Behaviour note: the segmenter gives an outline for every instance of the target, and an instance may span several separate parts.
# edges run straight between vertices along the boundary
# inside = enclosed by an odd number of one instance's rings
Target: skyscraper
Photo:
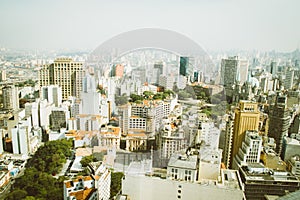
[[[60,87],[59,86],[51,85],[49,86],[43,86],[41,89],[41,94],[42,92],[41,98],[43,99],[47,99],[49,103],[54,103],[56,107],[60,106],[62,102],[62,91]]]
[[[247,165],[247,163],[259,163],[262,149],[262,139],[259,135],[257,131],[246,131],[245,139],[244,139],[242,147],[239,150],[238,154],[234,157],[233,164],[232,164],[234,169],[238,169],[240,166]]]
[[[229,57],[226,59],[222,59],[221,64],[221,81],[220,79],[221,85],[223,85],[226,87],[231,87],[236,84],[237,81],[241,83],[242,84],[247,81],[248,75],[248,68],[249,62],[246,60],[242,60],[237,58],[239,57],[235,56],[233,57]]]
[[[243,140],[244,142],[246,131],[250,130],[254,130],[258,131],[259,124],[260,114],[257,103],[249,101],[240,101],[239,106],[236,108],[235,113],[234,123],[233,134],[233,145],[232,152],[230,158],[230,162],[232,166],[232,163],[233,159],[237,154],[242,145]]]
[[[3,107],[4,109],[13,110],[17,110],[19,107],[19,103],[18,88],[17,88],[13,85],[6,85],[6,86],[2,88],[3,103]]]
[[[39,82],[40,86],[57,85],[61,87],[62,89],[62,96],[63,100],[67,100],[69,96],[75,96],[79,98],[80,97],[80,93],[82,89],[82,80],[84,73],[83,67],[83,63],[74,61],[70,58],[58,58],[52,64],[48,65],[44,65],[42,69],[39,72]]]
[[[269,114],[269,127],[268,136],[274,138],[276,142],[276,150],[275,150],[280,156],[282,152],[282,147],[283,137],[288,135],[288,131],[290,118],[288,109],[287,108],[287,97],[283,95],[278,94],[276,98],[275,104],[271,106]]]
[[[180,63],[179,74],[183,76],[187,76],[188,74],[189,62],[189,58],[187,57],[180,57]]]

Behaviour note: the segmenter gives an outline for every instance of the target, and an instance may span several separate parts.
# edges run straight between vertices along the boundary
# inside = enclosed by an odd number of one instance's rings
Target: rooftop
[[[180,153],[176,153],[172,154],[172,155],[169,161],[168,166],[168,167],[185,168],[192,169],[196,169],[197,167],[197,155],[193,155],[187,156],[185,153],[181,152]]]

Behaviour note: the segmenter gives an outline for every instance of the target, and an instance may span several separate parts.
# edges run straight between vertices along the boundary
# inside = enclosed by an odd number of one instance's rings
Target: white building
[[[298,154],[297,156],[293,156],[287,163],[289,169],[294,175],[299,177],[300,179],[300,158]]]
[[[173,87],[175,80],[173,76],[160,75],[159,78],[159,85],[163,87],[164,87],[164,89],[168,90],[172,90],[173,88]]]
[[[19,103],[18,88],[13,85],[7,85],[2,88],[3,105],[3,109],[15,110],[19,109]]]
[[[74,179],[70,180],[64,181],[64,200],[76,200],[80,199],[97,200],[109,200],[110,194],[111,172],[101,163],[103,162],[96,162],[94,163],[90,163],[88,167],[89,171],[91,172],[91,176],[79,176]]]
[[[284,89],[288,90],[292,89],[294,81],[294,69],[293,69],[290,67],[289,66],[287,70],[286,70],[284,82]]]
[[[199,164],[198,179],[199,181],[208,180],[212,180],[217,181],[220,175],[222,154],[222,150],[220,149],[213,149],[209,147],[203,147],[205,148],[201,148],[199,152]]]
[[[168,163],[167,170],[167,177],[173,180],[178,180],[192,182],[196,182],[198,179],[197,175],[198,173],[198,156],[196,155],[188,155],[184,152],[176,152],[178,153],[173,153]]]
[[[54,103],[55,106],[58,107],[61,105],[62,101],[62,88],[57,85],[48,85],[50,86],[45,86],[41,87],[41,98],[42,100],[46,99],[50,104]]]
[[[131,199],[137,199],[150,200],[157,199],[174,200],[178,199],[183,200],[205,200],[209,199],[213,200],[218,199],[226,200],[239,199],[245,199],[243,192],[240,186],[241,182],[238,171],[232,170],[222,170],[222,174],[223,179],[218,182],[214,182],[210,183],[209,181],[202,184],[185,181],[179,181],[167,179],[162,179],[157,177],[145,176],[138,175],[140,176],[126,174],[122,181],[122,194],[127,195]]]
[[[91,114],[96,115],[100,114],[100,109],[99,111],[100,105],[100,92],[99,94],[96,90],[96,85],[94,76],[90,75],[87,71],[86,74],[86,75],[83,79],[83,83],[81,95],[82,101],[82,113],[79,114]]]
[[[238,169],[240,166],[247,165],[247,163],[259,163],[260,161],[260,157],[262,149],[262,139],[259,135],[257,131],[246,131],[246,133],[244,141],[242,144],[242,146],[239,150],[237,155],[234,158],[232,167],[234,168],[232,169]]]

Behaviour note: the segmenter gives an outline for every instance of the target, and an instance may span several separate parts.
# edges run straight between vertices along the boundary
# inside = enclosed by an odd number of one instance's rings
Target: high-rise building
[[[124,65],[120,64],[116,64],[118,65],[114,65],[112,68],[111,73],[112,78],[113,76],[118,77],[120,78],[123,77],[124,71]]]
[[[96,90],[96,86],[95,79],[93,75],[91,75],[87,72],[86,76],[83,79],[83,89],[81,93],[82,103],[82,113],[79,114],[96,114],[94,115],[100,114],[100,92],[99,94]]]
[[[6,71],[5,70],[1,70],[0,73],[0,82],[2,82],[6,81]]]
[[[260,113],[258,109],[258,105],[256,102],[246,101],[240,101],[239,105],[235,110],[234,127],[233,132],[233,136],[232,145],[233,143],[232,149],[232,153],[230,157],[230,162],[232,166],[232,163],[233,159],[237,154],[242,145],[243,140],[244,142],[246,131],[249,130],[254,130],[258,131],[260,117]]]
[[[189,61],[189,57],[180,57],[180,61],[179,74],[183,76],[187,76],[188,75]]]
[[[275,151],[280,155],[283,153],[282,150],[283,137],[288,135],[289,123],[290,119],[289,112],[287,108],[287,97],[279,94],[276,98],[275,104],[271,105],[270,111],[269,114],[269,127],[268,136],[274,138],[276,143],[276,149]]]
[[[262,139],[259,135],[257,131],[246,131],[245,139],[242,145],[242,146],[239,150],[238,154],[234,157],[233,164],[233,169],[237,169],[241,166],[247,165],[247,163],[259,163],[260,161],[260,157],[262,149]]]
[[[67,100],[69,96],[75,96],[79,98],[80,97],[80,93],[82,90],[82,80],[84,73],[83,67],[83,63],[81,62],[76,62],[74,61],[70,58],[58,58],[52,64],[48,65],[44,65],[42,69],[40,69],[39,74],[39,82],[40,86],[57,85],[61,87],[62,89],[62,96],[63,100]]]
[[[49,103],[55,103],[53,104],[57,107],[61,105],[62,101],[62,91],[61,87],[55,85],[52,85],[48,86],[43,86],[41,89],[41,94],[42,92],[41,99],[47,99]]]
[[[294,68],[293,70],[290,66],[286,71],[285,75],[284,84],[284,89],[288,90],[292,89],[293,85],[294,77]]]
[[[222,59],[221,64],[221,81],[220,79],[221,85],[223,85],[226,87],[231,87],[236,84],[237,81],[241,83],[242,84],[247,81],[248,75],[248,70],[249,62],[246,60],[241,60],[236,56],[232,57],[230,57],[226,59]]]
[[[18,88],[13,85],[7,85],[2,88],[3,104],[3,108],[6,109],[11,110],[15,110],[19,109],[19,103]]]
[[[172,90],[173,88],[174,82],[175,80],[173,76],[169,76],[161,75],[159,77],[159,85],[163,87],[164,87],[164,89],[168,90]]]
[[[225,144],[223,152],[223,157],[222,155],[223,162],[228,169],[230,165],[231,167],[230,158],[232,153],[233,143],[233,138],[234,120],[234,116],[233,114],[229,114],[227,117],[226,121],[225,136]]]

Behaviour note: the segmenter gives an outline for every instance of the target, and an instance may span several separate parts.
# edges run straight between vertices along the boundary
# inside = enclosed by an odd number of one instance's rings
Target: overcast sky
[[[108,39],[120,33],[141,28],[160,28],[172,30],[185,35],[195,41],[207,50],[224,50],[235,49],[250,50],[254,49],[261,50],[293,51],[300,46],[300,0],[194,0],[79,0],[51,0],[47,1],[37,0],[0,0],[0,46],[15,48],[60,49],[93,49]]]

